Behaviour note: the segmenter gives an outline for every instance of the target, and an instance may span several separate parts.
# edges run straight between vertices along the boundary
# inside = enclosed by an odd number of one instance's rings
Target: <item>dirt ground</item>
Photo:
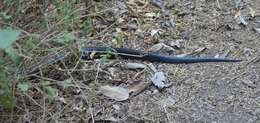
[[[94,28],[89,32],[84,32],[82,28],[72,29],[78,33],[77,37],[81,39],[80,43],[76,43],[71,46],[66,46],[72,50],[74,54],[55,64],[41,68],[41,73],[38,78],[29,78],[33,83],[37,83],[42,80],[51,81],[55,87],[59,90],[58,95],[55,99],[51,101],[43,94],[35,89],[26,94],[17,93],[17,105],[13,110],[1,109],[0,122],[98,122],[124,122],[129,123],[158,122],[187,123],[191,122],[202,123],[260,123],[260,31],[255,30],[260,28],[260,2],[256,0],[165,0],[157,0],[145,1],[139,0],[93,1],[82,2],[86,8],[85,14],[88,15],[80,19],[90,19],[93,23]],[[79,52],[75,50],[79,45],[92,46],[109,46],[140,49],[146,51],[157,43],[163,43],[170,46],[180,45],[175,52],[159,52],[175,55],[191,52],[200,48],[207,48],[198,56],[215,55],[239,58],[244,61],[237,63],[212,63],[178,64],[152,63],[156,69],[163,71],[172,86],[159,90],[154,85],[150,85],[140,93],[132,97],[125,101],[116,101],[98,93],[99,87],[103,85],[112,85],[128,87],[136,74],[143,70],[126,70],[119,67],[122,63],[136,62],[146,64],[151,64],[151,62],[143,61],[119,59],[119,66],[117,65],[107,68],[95,61],[85,62],[79,62]],[[28,31],[37,30],[37,26],[34,25],[38,19],[30,22],[25,21],[19,22],[16,26]],[[61,82],[69,78],[73,78],[75,85],[67,89],[62,88]],[[144,72],[138,77],[138,81],[144,83],[150,82],[150,73]],[[93,5],[101,6],[101,13],[91,13],[94,8]],[[75,71],[69,72],[64,70],[74,68],[87,71]],[[113,78],[105,73],[115,71],[115,78]],[[244,17],[245,23],[236,19],[240,17]],[[52,44],[52,48],[60,45]],[[116,77],[120,81],[114,82]]]

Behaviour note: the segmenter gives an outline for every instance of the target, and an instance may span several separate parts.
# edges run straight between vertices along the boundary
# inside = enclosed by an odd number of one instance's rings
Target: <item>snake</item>
[[[93,59],[91,58],[91,54],[97,54],[99,55],[104,54],[102,55],[107,54],[114,56],[112,57],[119,56],[125,59],[131,59],[147,61],[154,62],[167,63],[174,64],[191,63],[210,62],[239,62],[243,60],[233,58],[219,57],[210,56],[200,57],[190,57],[192,56],[180,57],[162,54],[155,52],[145,52],[145,51],[128,48],[122,48],[104,47],[84,47],[80,49],[83,54],[82,59],[85,60]]]

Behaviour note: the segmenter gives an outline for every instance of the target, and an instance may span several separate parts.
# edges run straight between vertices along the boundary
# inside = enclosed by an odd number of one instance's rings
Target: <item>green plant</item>
[[[94,27],[92,21],[90,19],[86,19],[83,23],[82,27],[83,25],[82,29],[83,28],[87,35],[91,34],[92,32],[93,30],[94,32]]]
[[[106,54],[102,55],[101,56],[101,64],[103,64],[107,63],[109,58],[113,57],[113,48],[110,48],[110,47],[106,49]]]
[[[22,82],[24,83],[19,83],[18,86],[18,88],[21,90],[19,91],[26,92],[32,87],[31,83],[27,82]]]
[[[63,81],[63,88],[66,89],[71,86],[73,86],[73,83],[71,79],[67,79]]]
[[[0,106],[2,106],[6,108],[10,108],[14,106],[15,104],[15,99],[13,95],[14,95],[13,92],[13,86],[12,82],[8,80],[9,73],[6,69],[1,67],[0,70]]]
[[[0,48],[5,49],[9,48],[14,41],[17,40],[18,36],[20,35],[21,31],[17,30],[14,30],[10,28],[5,28],[7,29],[0,29],[0,44],[1,42]]]
[[[58,90],[55,88],[51,86],[49,81],[46,81],[42,83],[40,87],[41,87],[42,91],[46,93],[49,99],[51,100],[58,96]]]
[[[122,34],[118,34],[114,36],[112,40],[113,43],[117,45],[118,44],[120,44],[124,42],[124,38]]]
[[[79,8],[76,3],[77,3],[77,0],[66,0],[62,1],[58,0],[54,0],[50,2],[54,5],[54,7],[53,11],[49,11],[47,14],[48,19],[55,25],[59,27],[61,27],[62,30],[66,29],[71,30],[76,27],[80,27],[81,25],[80,9]]]
[[[4,12],[0,12],[0,20],[2,20],[6,21],[10,19],[12,17],[8,15]]]
[[[0,49],[3,49],[2,52],[5,52],[9,55],[5,56],[1,56],[0,73],[0,106],[2,106],[8,108],[15,106],[14,90],[13,86],[13,81],[10,81],[15,77],[11,76],[14,74],[15,70],[15,68],[19,63],[21,59],[18,53],[17,49],[13,49],[10,45],[16,41],[21,32],[18,30],[14,30],[10,28],[5,28],[7,29],[0,29]],[[7,64],[9,65],[7,66],[6,64]],[[12,62],[9,64],[8,63]]]
[[[65,32],[62,36],[61,38],[58,38],[58,42],[66,44],[70,44],[74,42],[73,41],[77,40],[77,37],[72,33],[74,32]]]

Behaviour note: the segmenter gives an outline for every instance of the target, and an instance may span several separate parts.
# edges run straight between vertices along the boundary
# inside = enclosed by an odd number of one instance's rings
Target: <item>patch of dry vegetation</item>
[[[259,93],[260,89],[259,40],[259,34],[252,30],[260,20],[257,16],[249,20],[248,26],[238,25],[234,19],[235,12],[241,10],[244,15],[251,12],[249,7],[259,14],[259,3],[251,0],[237,4],[230,1],[211,1],[165,0],[164,5],[155,2],[136,0],[121,1],[117,0],[34,0],[19,0],[15,2],[10,0],[2,0],[0,4],[0,26],[22,30],[22,34],[13,47],[19,50],[19,56],[23,59],[20,64],[8,78],[13,84],[13,89],[17,104],[12,108],[0,108],[0,122],[133,122],[256,122],[260,121],[260,100]],[[82,61],[80,47],[89,46],[108,46],[134,48],[146,50],[158,43],[163,43],[173,47],[178,44],[178,50],[171,54],[178,54],[187,53],[200,48],[208,48],[203,54],[212,55],[227,55],[239,57],[246,61],[238,64],[215,63],[211,64],[173,65],[154,63],[155,68],[161,70],[166,74],[167,78],[173,85],[168,88],[159,91],[155,86],[150,86],[150,73],[145,70],[124,70],[121,65],[129,62],[128,60],[112,61]],[[134,87],[136,82],[147,84],[144,91],[122,102],[112,100],[99,93],[100,86],[107,85],[114,85],[122,87]]]

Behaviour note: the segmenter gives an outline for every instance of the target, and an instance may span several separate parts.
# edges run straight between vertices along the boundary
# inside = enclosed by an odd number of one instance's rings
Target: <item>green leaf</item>
[[[4,12],[0,12],[0,21],[2,19],[3,20],[7,20],[11,18],[12,17],[8,15]]]
[[[4,64],[6,62],[2,59],[0,59],[0,65]]]
[[[25,49],[30,50],[34,48],[38,48],[37,47],[34,43],[34,41],[37,41],[31,37],[29,39],[25,40],[23,44],[21,45],[24,46]]]
[[[2,82],[3,80],[6,80],[6,74],[7,74],[6,70],[4,68],[0,68],[0,87],[1,87],[1,83],[4,83]],[[2,81],[1,80],[2,80]]]
[[[18,86],[19,89],[24,92],[28,91],[31,87],[31,84],[28,82],[24,82],[26,83],[19,83]]]
[[[50,86],[49,83],[50,82],[46,82],[42,83],[42,85],[43,91],[47,93],[49,99],[53,99],[58,96],[58,90],[57,89]]]
[[[72,32],[68,33],[69,32],[65,33],[63,39],[64,37],[64,42],[69,43],[71,41],[75,40],[77,38],[75,36]]]
[[[49,98],[52,99],[58,96],[58,90],[57,89],[50,86],[46,86],[45,88]]]
[[[108,58],[107,55],[100,55],[102,56],[100,62],[102,65],[108,62]]]
[[[91,20],[86,19],[83,23],[83,28],[86,32],[87,33],[91,33],[89,32],[93,31],[94,28],[92,23]]]
[[[6,51],[10,57],[12,61],[16,64],[19,64],[21,61],[21,57],[20,57],[17,49],[11,48],[7,48]]]
[[[11,108],[15,106],[16,102],[15,98],[13,96],[9,95],[5,95],[1,96],[0,94],[0,106],[2,106],[6,108]]]
[[[63,83],[63,85],[64,89],[65,89],[73,85],[72,80],[70,79],[66,79]]]
[[[19,34],[20,36],[21,31],[17,30],[7,29],[0,29],[0,48],[6,49],[6,48],[10,47],[13,42],[18,39]]]

